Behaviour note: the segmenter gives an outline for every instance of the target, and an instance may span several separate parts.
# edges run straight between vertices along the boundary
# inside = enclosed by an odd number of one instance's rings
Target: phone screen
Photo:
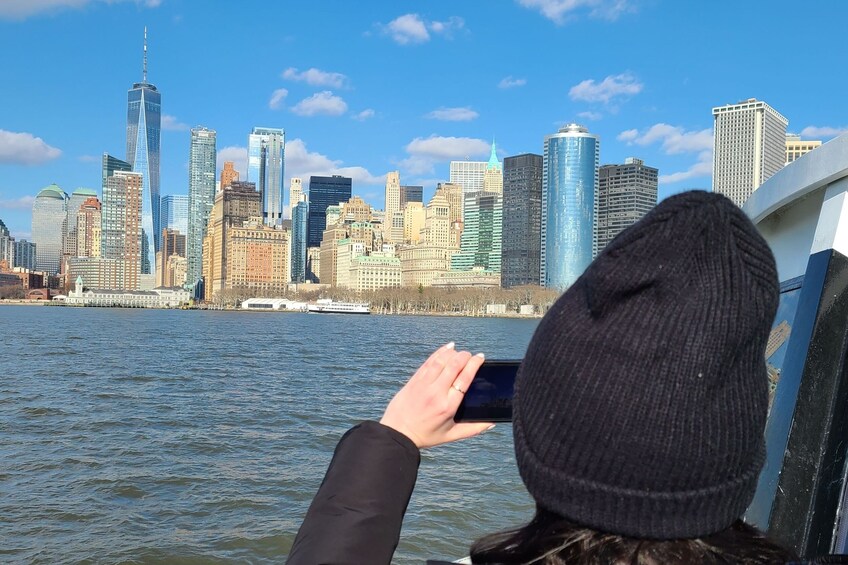
[[[491,360],[483,363],[465,394],[454,418],[458,422],[508,422],[512,420],[512,400],[515,380],[521,360]]]

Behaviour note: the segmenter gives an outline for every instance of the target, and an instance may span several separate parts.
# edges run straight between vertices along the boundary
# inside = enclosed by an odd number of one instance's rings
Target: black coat
[[[343,564],[389,564],[398,543],[403,518],[416,481],[420,457],[420,451],[407,437],[391,428],[370,420],[357,425],[345,434],[338,445],[324,479],[297,534],[286,563],[293,565]]]

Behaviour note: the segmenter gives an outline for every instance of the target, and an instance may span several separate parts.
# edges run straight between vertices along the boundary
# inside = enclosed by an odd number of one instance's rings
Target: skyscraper
[[[423,186],[419,185],[400,185],[400,200],[399,209],[403,210],[408,202],[419,202],[423,203]]]
[[[713,191],[725,195],[741,207],[755,189],[784,166],[786,159],[786,128],[789,121],[765,102],[751,98],[742,102],[713,108],[714,126]]]
[[[36,246],[36,269],[54,275],[58,273],[60,269],[63,247],[63,236],[66,229],[68,195],[54,183],[40,191],[34,200],[32,214],[32,239]]]
[[[186,241],[187,265],[187,284],[193,285],[202,277],[203,263],[203,241],[206,234],[208,219],[215,199],[216,169],[216,131],[203,127],[191,128],[191,135],[189,165],[189,192],[188,229]]]
[[[501,193],[479,191],[465,194],[464,211],[464,226],[461,236],[460,251],[452,256],[451,265],[452,270],[470,270],[475,267],[499,273],[501,269],[502,245],[502,216],[503,206]]]
[[[86,188],[77,188],[69,197],[67,205],[67,216],[66,227],[64,235],[64,245],[63,254],[66,256],[76,256],[77,250],[77,241],[78,237],[77,230],[77,218],[81,206],[90,198],[97,198],[97,191]]]
[[[568,124],[555,133],[545,137],[543,161],[540,282],[543,286],[560,289],[567,288],[578,278],[593,259],[595,251],[595,228],[598,185],[598,167],[600,142],[599,137],[588,132],[587,128],[576,124]]]
[[[147,31],[145,26],[144,35],[144,49],[142,82],[134,83],[128,94],[127,127],[127,160],[133,171],[142,174],[142,249],[141,274],[155,274],[155,254],[159,249],[159,237],[161,230],[159,218],[160,210],[160,143],[161,121],[161,95],[153,84],[147,82]]]
[[[303,194],[302,178],[293,177],[290,179],[289,198],[289,205],[291,209],[291,216],[293,219],[293,209],[301,201]]]
[[[503,190],[503,168],[497,157],[495,143],[493,140],[492,145],[490,158],[486,165],[483,177],[483,191],[502,194]]]
[[[403,233],[403,217],[402,213],[403,209],[400,204],[400,184],[399,171],[392,171],[386,174],[385,193],[385,220],[386,224],[384,231],[387,240],[391,242],[397,242],[402,241]]]
[[[0,220],[0,261],[5,261],[8,268],[13,268],[15,261],[15,240],[11,235],[9,230],[2,220]]]
[[[463,187],[463,193],[475,192],[483,190],[483,182],[485,173],[488,163],[480,161],[451,161],[449,167],[450,183],[458,184]]]
[[[352,178],[334,175],[329,177],[323,176],[311,176],[309,181],[308,208],[308,230],[307,247],[320,247],[323,233],[327,226],[326,221],[326,212],[328,207],[332,205],[338,205],[349,200],[352,194]]]
[[[298,203],[292,202],[292,243],[291,260],[292,282],[297,283],[302,283],[306,281],[307,246],[308,204],[302,194]]]
[[[785,138],[786,152],[785,162],[788,164],[792,162],[801,156],[821,146],[823,141],[817,140],[801,140],[801,136],[796,134],[787,133]]]
[[[636,222],[656,205],[657,201],[658,169],[644,165],[642,159],[626,158],[623,165],[602,165],[599,170],[599,184],[597,214],[596,247],[598,252],[604,248],[623,230]]]
[[[111,288],[130,290],[138,290],[141,285],[141,273],[143,242],[143,174],[135,172],[115,171],[106,181],[103,190],[103,198],[101,208],[101,253],[103,268],[116,269],[116,277],[107,277],[112,280]]]
[[[220,183],[218,189],[219,190],[231,185],[232,181],[239,181],[239,172],[234,169],[234,162],[230,161],[225,161],[220,176]]]
[[[524,285],[539,285],[540,277],[541,207],[543,156],[535,154],[523,154],[503,159],[503,230],[502,243],[503,253],[501,270],[502,276],[502,286],[509,287]]]
[[[101,202],[94,196],[86,199],[80,207],[77,215],[76,226],[76,249],[74,255],[77,257],[100,257],[101,251],[102,207]]]
[[[36,266],[36,244],[23,239],[14,242],[14,262],[13,266],[31,270],[35,270]]]
[[[161,197],[160,225],[164,229],[176,230],[185,236],[188,232],[188,221],[189,199],[188,195],[167,195]]]
[[[248,141],[248,162],[247,181],[255,183],[261,195],[262,211],[264,223],[272,226],[280,223],[283,218],[283,188],[285,145],[285,133],[283,129],[275,128],[254,127]]]

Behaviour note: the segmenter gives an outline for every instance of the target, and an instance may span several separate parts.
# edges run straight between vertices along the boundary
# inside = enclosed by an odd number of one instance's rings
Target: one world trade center
[[[144,37],[143,81],[134,84],[128,92],[127,125],[127,162],[132,166],[132,170],[142,174],[142,217],[141,274],[152,274],[156,272],[155,258],[159,248],[161,231],[160,222],[160,150],[161,115],[161,96],[156,87],[147,81],[147,31],[145,27]]]

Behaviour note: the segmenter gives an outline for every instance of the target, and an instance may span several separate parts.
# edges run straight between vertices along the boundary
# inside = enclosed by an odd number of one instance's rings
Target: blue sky
[[[680,0],[534,0],[261,2],[257,0],[0,0],[0,217],[17,237],[29,237],[32,199],[42,187],[55,182],[69,193],[78,186],[100,189],[100,156],[104,151],[125,158],[126,89],[141,79],[143,26],[149,27],[149,80],[161,90],[163,107],[162,194],[187,194],[189,127],[200,124],[218,131],[219,170],[224,160],[234,160],[243,173],[248,133],[253,126],[284,127],[287,133],[286,188],[289,176],[336,173],[354,177],[354,193],[382,208],[385,172],[399,169],[403,184],[424,184],[426,200],[447,176],[451,159],[487,160],[492,137],[497,141],[500,157],[526,152],[542,153],[543,137],[569,121],[582,123],[601,136],[601,163],[614,163],[635,155],[661,170],[660,198],[688,188],[710,187],[712,107],[754,97],[767,101],[790,120],[789,129],[807,138],[827,140],[848,128],[845,22],[848,2],[691,2]]]

